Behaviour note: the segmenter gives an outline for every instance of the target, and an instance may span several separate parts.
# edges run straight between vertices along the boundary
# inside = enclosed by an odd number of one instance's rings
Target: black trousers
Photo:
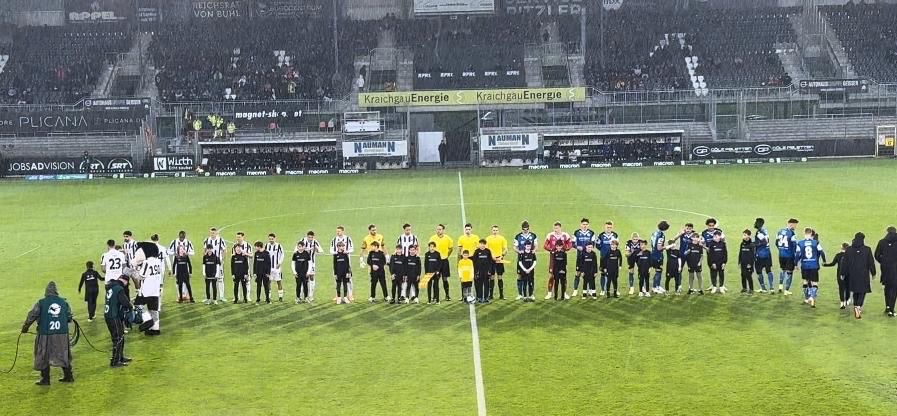
[[[427,289],[428,301],[439,301],[440,297],[440,287],[439,289],[440,278],[439,274],[435,274],[428,282]]]
[[[205,278],[205,285],[206,299],[214,300],[218,300],[217,285],[217,278]]]
[[[256,302],[260,301],[261,292],[264,288],[266,302],[270,302],[270,278],[263,276],[256,276]]]
[[[88,315],[89,319],[94,319],[97,304],[97,300],[99,292],[98,288],[93,289],[88,289],[86,292],[86,299],[88,311]]]
[[[478,300],[484,300],[487,298],[488,292],[489,276],[476,276],[474,283],[476,296]]]
[[[612,294],[618,292],[618,287],[619,271],[615,272],[607,273],[607,285],[606,289],[608,297],[614,295]],[[611,291],[611,287],[613,288]]]
[[[111,364],[115,364],[121,362],[123,359],[124,354],[123,353],[125,340],[124,335],[124,322],[120,319],[112,319],[106,318],[107,329],[109,330],[112,343],[111,353],[112,351]]]
[[[534,290],[534,272],[530,273],[520,273],[519,278],[521,281],[521,295],[525,297],[533,296]]]
[[[594,274],[590,275],[588,274],[584,274],[583,277],[584,281],[583,286],[583,290],[585,291],[592,290],[592,291],[596,290],[596,277]]]
[[[752,276],[754,271],[752,264],[741,264],[741,284],[743,290],[748,290],[752,292],[754,291],[753,280]]]
[[[347,275],[343,275],[341,276],[336,276],[336,293],[338,298],[344,297],[348,297],[348,282],[349,280]]]
[[[673,281],[675,286],[672,290],[676,290],[680,288],[682,284],[682,275],[681,271],[677,270],[673,270],[668,272],[665,279],[665,291],[671,291],[670,282]]]
[[[295,276],[296,286],[295,293],[297,299],[303,299],[303,292],[306,298],[310,296],[308,285],[308,278],[306,274],[301,276]]]
[[[554,292],[554,299],[558,300],[559,294],[561,299],[565,299],[567,282],[567,278],[566,273],[555,273],[553,277],[555,291]]]
[[[235,276],[233,283],[233,290],[234,298],[235,302],[239,301],[239,293],[242,293],[244,302],[248,301],[247,300],[247,295],[246,276]]]
[[[376,290],[378,285],[380,286],[382,294],[384,299],[388,297],[388,291],[387,289],[385,272],[381,270],[380,271],[372,272],[370,276],[370,298],[376,298]]]
[[[838,284],[838,288],[839,298],[840,302],[846,302],[850,299],[851,293],[849,287],[849,281],[845,279],[836,278]]]
[[[725,286],[725,272],[722,268],[722,265],[717,264],[710,268],[710,274],[712,286],[716,287],[719,286]]]
[[[406,288],[406,297],[409,299],[413,299],[418,297],[419,287],[419,282],[420,276],[409,276],[405,278],[407,283]]]
[[[182,277],[177,279],[177,285],[179,296],[179,298],[184,296],[185,292],[189,297],[191,301],[193,299],[191,283],[190,282],[190,276],[185,276],[187,277]]]
[[[861,307],[864,305],[864,301],[866,296],[866,292],[853,292],[853,300],[854,306]]]
[[[897,284],[885,284],[885,304],[889,311],[894,312],[895,310],[895,301],[897,301]]]
[[[640,292],[647,292],[651,287],[650,277],[649,274],[649,270],[638,270],[638,280],[639,288]]]
[[[391,293],[393,301],[398,301],[398,296],[400,296],[401,286],[403,278],[401,277],[393,276],[392,281]]]

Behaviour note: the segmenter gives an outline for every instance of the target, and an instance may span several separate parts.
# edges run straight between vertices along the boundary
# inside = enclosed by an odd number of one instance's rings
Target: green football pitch
[[[691,414],[897,414],[897,322],[883,316],[882,291],[876,280],[862,321],[839,309],[833,269],[823,270],[818,309],[803,306],[800,295],[741,295],[738,274],[731,262],[726,295],[633,297],[544,302],[545,263],[543,255],[536,281],[537,303],[501,301],[472,309],[458,301],[436,305],[333,304],[329,258],[323,259],[315,304],[293,305],[293,279],[285,280],[287,295],[283,305],[177,305],[173,281],[167,277],[160,338],[128,334],[126,353],[135,360],[125,369],[109,369],[109,355],[91,350],[84,339],[73,349],[76,384],[60,385],[56,368],[49,388],[34,386],[37,374],[30,369],[33,335],[22,335],[18,364],[11,374],[0,374],[0,414],[169,415],[291,414],[314,415],[476,415],[484,410],[492,415]],[[829,257],[857,231],[864,231],[872,247],[897,218],[893,161],[847,161],[784,165],[569,171],[468,170],[376,173],[354,176],[85,181],[66,183],[0,182],[0,277],[0,368],[11,365],[22,320],[49,280],[55,280],[83,326],[85,335],[100,349],[109,349],[109,337],[102,320],[87,324],[85,304],[76,290],[85,260],[98,260],[106,242],[128,228],[141,240],[158,232],[166,246],[182,228],[197,246],[210,226],[220,227],[228,240],[241,230],[253,241],[276,231],[287,250],[309,229],[328,243],[337,225],[344,225],[358,246],[368,224],[375,222],[390,243],[407,221],[422,240],[428,239],[437,223],[445,223],[453,239],[460,235],[464,218],[484,237],[495,223],[510,240],[526,218],[541,239],[558,220],[572,233],[581,217],[589,217],[597,230],[609,218],[623,238],[635,231],[646,237],[663,218],[676,230],[688,221],[700,227],[708,215],[716,217],[733,242],[760,215],[773,233],[791,216],[817,229]],[[356,270],[356,296],[366,298],[367,270]],[[193,279],[195,293],[202,291],[198,272]],[[452,295],[458,298],[459,283],[452,281]],[[513,294],[515,284],[512,276],[505,288]]]

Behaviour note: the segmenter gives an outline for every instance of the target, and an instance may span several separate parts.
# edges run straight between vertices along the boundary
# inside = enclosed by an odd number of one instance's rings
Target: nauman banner
[[[586,98],[586,91],[583,86],[573,88],[530,88],[508,89],[472,90],[429,91],[384,92],[372,93],[359,93],[358,100],[361,107],[443,106],[482,105],[559,103],[560,102],[583,102]]]

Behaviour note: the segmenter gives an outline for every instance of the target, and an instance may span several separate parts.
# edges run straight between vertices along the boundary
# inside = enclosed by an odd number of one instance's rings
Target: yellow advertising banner
[[[363,93],[359,93],[358,98],[359,106],[368,108],[375,107],[440,106],[523,104],[557,103],[564,102],[583,102],[586,98],[586,89],[581,86],[571,88],[531,88],[476,90],[418,91]]]

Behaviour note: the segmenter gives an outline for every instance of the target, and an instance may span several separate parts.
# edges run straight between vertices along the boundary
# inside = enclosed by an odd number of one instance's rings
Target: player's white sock
[[[351,279],[348,280],[347,286],[348,296],[350,297],[354,297],[353,294],[354,294],[353,289],[353,284]]]
[[[282,299],[284,294],[284,290],[283,289],[279,289],[278,292],[278,296],[281,300]]]
[[[405,294],[407,290],[407,282],[403,282],[401,285],[401,293],[399,297],[401,298],[405,297]]]
[[[227,301],[225,293],[225,288],[223,280],[223,278],[218,278],[217,282],[218,292],[218,299],[215,300]]]
[[[314,295],[315,291],[316,281],[312,280],[311,279],[308,283],[308,295],[309,299],[314,299]]]
[[[247,295],[246,297],[247,301],[251,302],[252,300],[252,290],[251,283],[252,279],[249,279],[246,284],[247,290]]]

